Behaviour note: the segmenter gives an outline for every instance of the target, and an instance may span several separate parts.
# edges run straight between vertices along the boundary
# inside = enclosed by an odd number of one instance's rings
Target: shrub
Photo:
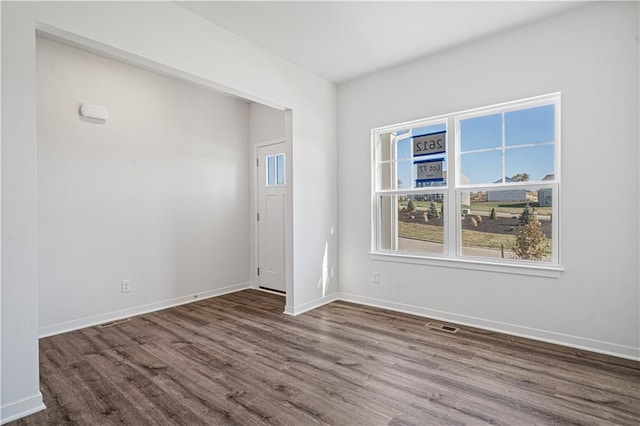
[[[489,219],[491,220],[495,220],[496,218],[496,211],[495,207],[492,207],[490,212]]]
[[[516,236],[512,249],[514,253],[514,257],[529,260],[542,260],[547,253],[550,245],[549,241],[544,234],[540,223],[535,214],[536,213],[531,213],[526,220],[528,220],[520,229]]]
[[[438,218],[439,216],[439,212],[436,206],[435,202],[431,202],[429,206],[428,213],[428,217],[431,219]]]
[[[414,203],[413,200],[409,200],[407,206],[407,211],[410,212],[415,210],[415,208],[416,208]]]

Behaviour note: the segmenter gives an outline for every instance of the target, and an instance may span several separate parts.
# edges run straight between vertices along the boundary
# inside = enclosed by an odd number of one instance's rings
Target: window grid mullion
[[[505,116],[505,112],[501,112],[501,132],[502,142],[501,144],[502,148],[501,152],[502,166],[502,183],[507,183],[506,176],[506,133]]]

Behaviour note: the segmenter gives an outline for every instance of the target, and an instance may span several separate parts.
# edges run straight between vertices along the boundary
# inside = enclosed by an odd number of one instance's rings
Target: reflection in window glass
[[[445,214],[443,193],[430,193],[428,194],[380,196],[379,202],[381,225],[378,243],[378,250],[390,250],[406,252],[440,254],[444,254],[444,218]]]
[[[534,190],[528,189],[494,190],[460,193],[461,223],[461,247],[463,256],[490,258],[498,258],[551,262],[552,232],[552,188],[540,188]]]

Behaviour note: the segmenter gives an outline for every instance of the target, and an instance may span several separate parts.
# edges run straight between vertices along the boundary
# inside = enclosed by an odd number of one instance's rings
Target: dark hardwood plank
[[[640,425],[640,363],[462,326],[456,335],[425,328],[428,319],[339,301],[294,318],[283,314],[284,297],[252,289],[136,317],[108,328],[89,328],[40,340],[41,389],[48,409],[12,423],[16,425],[80,424],[181,425],[352,425],[499,424],[508,425],[541,424],[601,424]]]

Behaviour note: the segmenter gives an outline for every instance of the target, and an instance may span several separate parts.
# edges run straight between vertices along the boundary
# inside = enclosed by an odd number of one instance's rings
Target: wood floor
[[[13,423],[20,425],[68,424],[97,425],[123,424],[136,425],[210,425],[223,424],[256,425],[269,424],[396,425],[487,424],[518,425],[565,424],[640,425],[640,363],[580,351],[464,327],[455,335],[427,328],[423,318],[341,302],[336,302],[297,317],[283,316],[284,298],[276,295],[249,290],[137,317],[118,325],[100,329],[93,327],[40,340],[41,387],[48,409]]]

